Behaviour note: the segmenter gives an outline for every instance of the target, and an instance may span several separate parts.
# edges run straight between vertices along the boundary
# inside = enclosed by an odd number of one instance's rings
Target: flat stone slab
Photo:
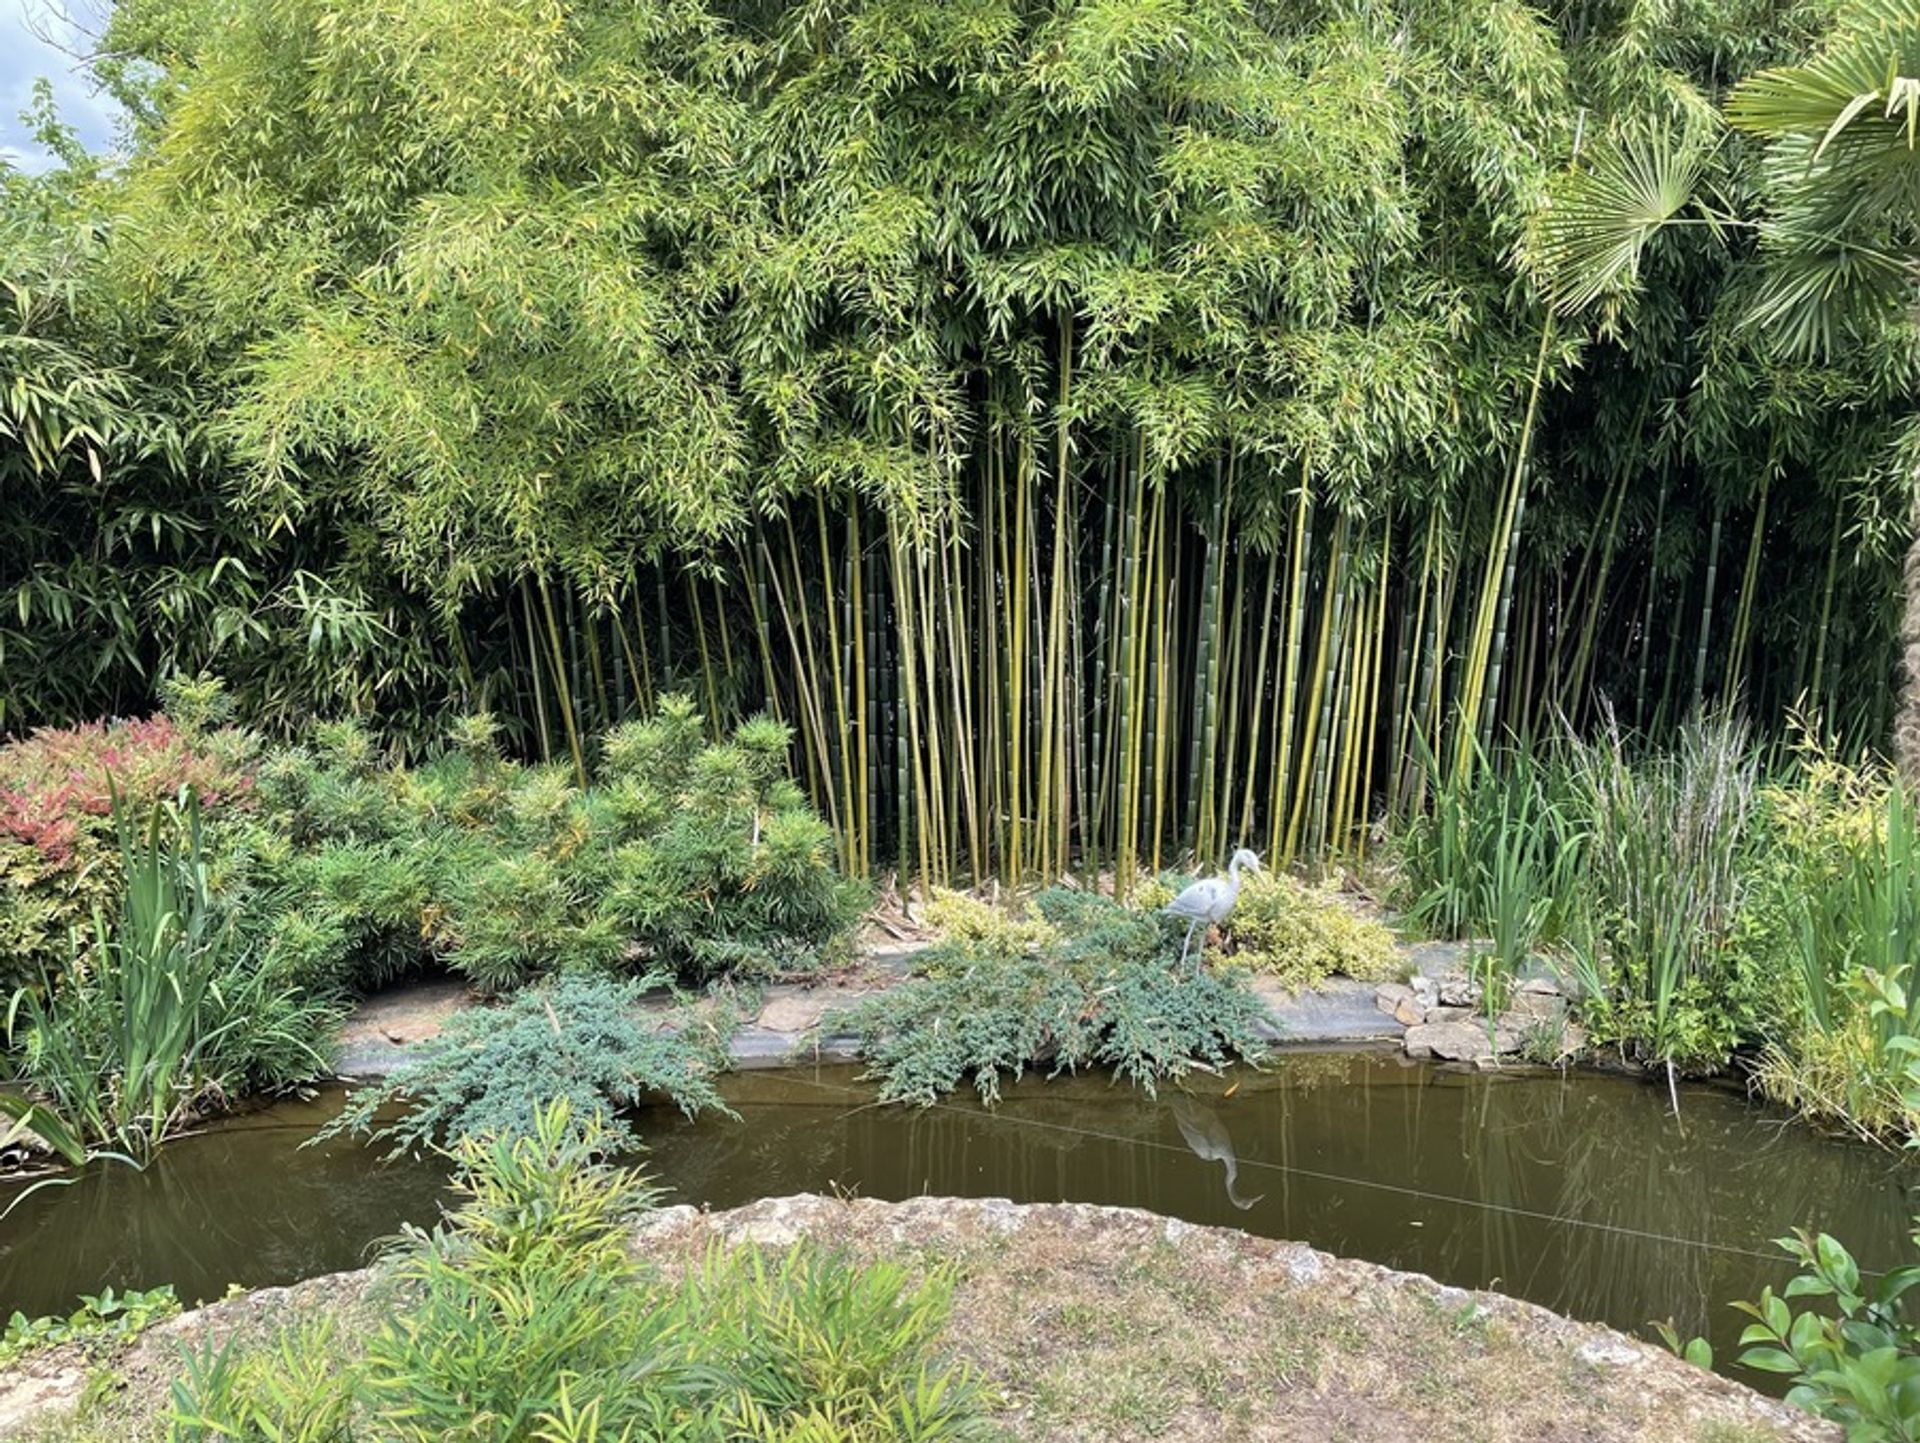
[[[1255,976],[1251,987],[1267,1006],[1268,1018],[1263,1030],[1275,1045],[1362,1043],[1400,1040],[1407,1025],[1380,1011],[1375,1001],[1375,984],[1332,977],[1315,989],[1289,994],[1271,979]]]
[[[376,1078],[388,1075],[405,1059],[410,1047],[438,1035],[451,1015],[478,1004],[467,985],[459,979],[441,978],[409,983],[366,999],[356,1007],[342,1027],[338,1075],[348,1078]]]
[[[815,1029],[826,1014],[845,1008],[902,978],[900,978],[889,978],[879,983],[831,982],[813,986],[802,984],[777,984],[766,989],[764,1002],[755,1020],[759,1028],[796,1037]]]
[[[801,1036],[752,1025],[736,1031],[729,1043],[730,1060],[737,1070],[747,1071],[786,1067],[809,1062],[854,1062],[859,1060],[858,1039],[844,1034],[826,1036],[803,1046]]]

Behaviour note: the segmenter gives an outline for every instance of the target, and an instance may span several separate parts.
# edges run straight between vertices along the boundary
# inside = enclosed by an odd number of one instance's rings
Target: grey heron
[[[1265,1194],[1244,1199],[1237,1191],[1237,1157],[1225,1125],[1213,1110],[1197,1103],[1183,1093],[1174,1092],[1170,1099],[1172,1112],[1182,1137],[1193,1153],[1203,1160],[1224,1162],[1227,1198],[1237,1210],[1248,1210],[1262,1200]]]
[[[1182,950],[1181,963],[1186,963],[1193,934],[1203,923],[1210,928],[1223,922],[1236,905],[1240,889],[1242,867],[1258,872],[1261,864],[1256,854],[1244,848],[1235,851],[1230,861],[1227,875],[1194,882],[1184,889],[1165,906],[1165,913],[1190,920]]]

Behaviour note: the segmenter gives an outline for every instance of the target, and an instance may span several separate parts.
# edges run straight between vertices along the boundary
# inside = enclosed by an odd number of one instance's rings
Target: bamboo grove
[[[816,3],[126,0],[110,39],[150,63],[108,75],[136,119],[125,163],[6,180],[17,313],[0,469],[13,493],[0,569],[3,727],[139,707],[166,669],[217,669],[258,721],[291,724],[315,709],[360,710],[416,742],[453,709],[493,709],[530,753],[583,766],[597,733],[675,688],[719,722],[763,706],[792,724],[798,761],[853,870],[946,879],[1112,872],[1120,882],[1246,842],[1283,861],[1360,850],[1444,768],[1603,709],[1656,736],[1703,706],[1738,705],[1767,726],[1807,712],[1862,746],[1891,725],[1896,569],[1909,528],[1898,442],[1911,431],[1912,344],[1890,329],[1819,365],[1783,359],[1742,318],[1754,242],[1735,225],[1680,226],[1650,242],[1635,280],[1573,313],[1544,299],[1537,234],[1566,181],[1640,134],[1688,138],[1712,192],[1733,209],[1768,183],[1748,145],[1713,128],[1726,86],[1813,43],[1833,7],[1763,0],[1258,4],[1220,0],[820,0]]]

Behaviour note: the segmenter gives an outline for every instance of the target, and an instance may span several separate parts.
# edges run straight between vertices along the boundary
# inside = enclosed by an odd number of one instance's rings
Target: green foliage
[[[171,1287],[163,1286],[145,1291],[133,1290],[117,1294],[110,1287],[98,1295],[83,1295],[80,1307],[64,1317],[49,1316],[30,1319],[16,1310],[0,1335],[0,1365],[8,1365],[35,1351],[73,1342],[86,1344],[119,1342],[133,1337],[151,1325],[179,1313],[181,1307]]]
[[[428,1442],[454,1434],[507,1438],[530,1434],[538,1418],[562,1405],[556,1386],[568,1376],[586,1397],[624,1385],[665,1401],[691,1384],[678,1320],[666,1312],[638,1307],[640,1270],[625,1244],[625,1226],[654,1200],[652,1190],[637,1172],[593,1161],[619,1139],[600,1130],[593,1113],[576,1114],[563,1102],[540,1108],[530,1127],[507,1136],[460,1138],[454,1145],[464,1197],[445,1230],[419,1240],[399,1263],[398,1280],[416,1298],[369,1342],[364,1387],[382,1435]]]
[[[437,1036],[412,1049],[391,1076],[376,1085],[358,1088],[322,1135],[359,1131],[392,1143],[397,1152],[449,1139],[488,1136],[515,1138],[534,1134],[547,1104],[562,1098],[576,1119],[609,1116],[664,1097],[690,1116],[705,1110],[728,1111],[712,1080],[727,1064],[726,1042],[737,1019],[730,1013],[703,1016],[683,1003],[673,1010],[657,1005],[672,999],[661,974],[636,979],[563,977],[522,991],[500,1006],[469,1009],[455,1014]],[[599,1127],[628,1145],[635,1140],[622,1124],[609,1120]],[[385,1122],[380,1119],[404,1100],[405,1111]]]
[[[1509,970],[1520,965],[1535,945],[1564,939],[1574,913],[1585,839],[1579,803],[1562,749],[1551,746],[1538,750],[1516,746],[1471,767],[1446,769],[1425,757],[1431,800],[1400,837],[1398,883],[1409,923],[1427,935],[1455,939],[1489,938],[1494,953]]]
[[[1747,697],[1762,728],[1805,692],[1861,742],[1886,731],[1895,551],[1907,528],[1912,347],[1896,314],[1818,371],[1780,356],[1745,304],[1782,241],[1798,172],[1849,175],[1856,140],[1898,138],[1906,28],[1857,8],[1804,72],[1830,104],[1780,111],[1775,71],[1733,109],[1765,142],[1716,135],[1716,108],[1738,76],[1806,59],[1832,7],[1751,0],[1592,9],[1434,0],[1397,16],[1317,6],[860,3],[742,7],[688,0],[392,8],[375,0],[126,0],[96,69],[138,118],[127,163],[3,177],[13,313],[0,418],[0,727],[139,709],[169,671],[229,675],[240,717],[286,731],[316,712],[364,714],[417,746],[455,709],[488,707],[509,749],[585,769],[590,738],[690,686],[716,719],[764,706],[794,722],[805,780],[858,876],[903,860],[935,879],[1135,869],[1263,830],[1270,860],[1361,845],[1378,812],[1409,806],[1410,737],[1589,722],[1602,695],[1660,735],[1702,699]],[[1897,146],[1883,144],[1841,237],[1853,272],[1905,276]],[[1597,322],[1546,315],[1556,229],[1609,302]],[[1764,230],[1673,224],[1694,181],[1715,202],[1764,198]],[[1888,93],[1850,112],[1834,77]],[[525,927],[484,941],[512,971]]]
[[[1710,1343],[1703,1337],[1697,1335],[1686,1337],[1681,1335],[1673,1321],[1669,1319],[1652,1323],[1658,1338],[1675,1356],[1697,1367],[1707,1370],[1712,1370],[1714,1354]]]
[[[1573,748],[1571,766],[1582,800],[1587,837],[1583,908],[1571,953],[1584,989],[1587,1019],[1596,1042],[1618,1042],[1659,1063],[1722,1062],[1738,1038],[1741,1019],[1728,1007],[1739,959],[1735,944],[1751,876],[1745,860],[1760,789],[1759,763],[1744,726],[1725,718],[1690,721],[1673,750],[1632,760],[1617,732]]]
[[[658,1276],[630,1251],[628,1229],[653,1203],[654,1191],[639,1173],[604,1161],[619,1136],[560,1101],[540,1108],[532,1127],[512,1137],[462,1138],[455,1146],[461,1201],[440,1229],[409,1235],[394,1260],[394,1312],[354,1357],[324,1321],[284,1335],[265,1351],[213,1350],[192,1358],[175,1388],[171,1439],[191,1443],[223,1438],[349,1443],[354,1439],[573,1443],[640,1438],[689,1443],[941,1443],[983,1437],[984,1391],[968,1370],[939,1356],[954,1283],[944,1271],[917,1280],[897,1264],[855,1266],[838,1254],[800,1243],[773,1259],[750,1247],[714,1252],[682,1276]]]
[[[1000,1436],[980,1415],[986,1392],[964,1367],[933,1365],[952,1304],[956,1277],[945,1267],[917,1279],[905,1265],[887,1260],[854,1267],[838,1254],[802,1244],[771,1260],[757,1249],[711,1251],[703,1267],[686,1282],[687,1313],[712,1356],[740,1360],[714,1413],[726,1436],[767,1443],[817,1439],[849,1442],[986,1439]]]
[[[1896,1268],[1868,1281],[1846,1248],[1829,1235],[1800,1231],[1776,1242],[1801,1268],[1779,1297],[1766,1288],[1758,1301],[1735,1304],[1755,1320],[1742,1331],[1740,1361],[1747,1366],[1793,1378],[1787,1400],[1845,1426],[1848,1443],[1913,1443],[1920,1438],[1920,1326],[1909,1318],[1906,1295],[1920,1280],[1920,1265]],[[1830,1299],[1835,1316],[1792,1309],[1787,1300],[1798,1296]]]
[[[1257,1028],[1265,1010],[1239,974],[1216,975],[1197,968],[1178,969],[1180,931],[1158,914],[1132,910],[1097,895],[1052,888],[1035,898],[1032,906],[1045,927],[1031,952],[1007,947],[1003,933],[950,936],[920,956],[917,977],[822,1019],[821,1030],[854,1033],[883,1099],[929,1105],[971,1080],[984,1102],[997,1102],[1004,1076],[1018,1079],[1030,1065],[1052,1074],[1104,1065],[1151,1092],[1161,1080],[1180,1077],[1197,1065],[1217,1069],[1235,1057],[1257,1058],[1267,1047]]]
[[[1920,822],[1905,788],[1872,772],[1842,781],[1837,819],[1824,824],[1826,848],[1805,851],[1793,878],[1796,922],[1787,950],[1793,968],[1783,981],[1795,1006],[1767,1050],[1759,1076],[1767,1091],[1816,1115],[1844,1123],[1870,1136],[1896,1138],[1920,1135],[1920,1000],[1915,969],[1920,957]],[[1865,815],[1865,835],[1848,826]]]
[[[182,1374],[171,1384],[166,1433],[167,1443],[349,1443],[349,1415],[355,1399],[356,1375],[343,1356],[344,1347],[332,1318],[323,1317],[279,1332],[267,1346],[241,1349],[231,1337],[217,1345],[211,1338],[199,1349],[187,1353]]]
[[[0,1115],[10,1119],[9,1127],[0,1136],[0,1151],[10,1147],[29,1136],[70,1165],[79,1166],[87,1160],[88,1150],[78,1133],[53,1108],[12,1092],[0,1092]]]
[[[6,1014],[13,1069],[86,1144],[102,1144],[142,1160],[172,1132],[230,1098],[322,1075],[328,1068],[325,1047],[339,1014],[329,1006],[275,983],[238,939],[233,916],[216,899],[211,883],[199,804],[190,791],[182,807],[116,808],[123,893],[115,921],[96,918],[92,953],[76,955],[65,979],[16,992]]]
[[[1012,959],[1048,948],[1060,941],[1058,932],[1040,915],[1022,915],[965,894],[937,889],[924,910],[924,920],[952,947],[941,949],[935,958],[951,956],[997,955]],[[921,959],[922,970],[938,971],[941,962]]]
[[[1436,790],[1431,811],[1401,840],[1400,883],[1410,918],[1449,935],[1490,936],[1489,980],[1508,978],[1502,955],[1526,956],[1517,938],[1538,940],[1579,981],[1588,1035],[1652,1062],[1712,1069],[1740,1048],[1759,1058],[1754,1076],[1763,1091],[1812,1115],[1883,1141],[1910,1137],[1920,1125],[1920,1003],[1914,999],[1915,937],[1920,935],[1920,826],[1912,800],[1883,764],[1848,762],[1804,724],[1768,774],[1741,727],[1725,719],[1691,723],[1671,750],[1632,749],[1616,731],[1590,742],[1560,737]],[[1518,922],[1503,921],[1509,896]]]
[[[1362,980],[1387,980],[1397,962],[1392,935],[1383,925],[1364,917],[1331,886],[1313,889],[1284,874],[1260,872],[1245,876],[1236,906],[1227,923],[1227,943],[1223,958],[1228,964],[1277,977],[1291,989],[1307,988],[1335,974]]]
[[[1723,717],[1689,721],[1671,749],[1638,749],[1611,723],[1592,741],[1558,734],[1535,753],[1521,747],[1440,781],[1429,813],[1414,823],[1401,847],[1401,881],[1411,920],[1443,935],[1486,939],[1475,966],[1495,997],[1537,949],[1552,947],[1579,984],[1590,1038],[1662,1064],[1717,1066],[1755,1026],[1755,973],[1776,961],[1753,950],[1765,842],[1759,757],[1743,725]]]
[[[1883,321],[1911,309],[1916,293],[1913,271],[1900,260],[1920,239],[1920,20],[1900,0],[1862,0],[1844,7],[1818,52],[1800,64],[1769,69],[1744,80],[1728,100],[1727,117],[1736,126],[1767,141],[1770,203],[1762,231],[1762,282],[1755,303],[1756,318],[1790,351],[1833,357],[1842,338],[1857,344]]]
[[[434,955],[487,992],[503,992],[544,974],[668,968],[691,980],[815,970],[843,945],[863,895],[837,871],[831,834],[785,773],[789,733],[764,719],[742,723],[727,742],[710,744],[703,719],[686,698],[669,696],[651,719],[609,733],[596,785],[582,787],[562,768],[516,764],[499,755],[484,719],[456,724],[456,746],[417,768],[381,766],[371,736],[354,725],[317,731],[313,745],[270,757],[259,774],[262,813],[292,844],[266,837],[253,843],[256,881],[283,909],[266,942],[277,963],[312,986],[363,986]]]

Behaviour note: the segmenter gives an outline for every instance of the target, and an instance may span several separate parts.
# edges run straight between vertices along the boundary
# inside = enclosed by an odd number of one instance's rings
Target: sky
[[[77,130],[80,140],[91,150],[105,149],[114,135],[116,108],[109,97],[95,92],[70,55],[40,37],[51,32],[75,48],[84,48],[84,42],[63,15],[67,12],[89,14],[84,2],[68,8],[57,0],[0,0],[0,157],[25,170],[38,171],[50,164],[50,158],[33,142],[19,114],[29,105],[34,79],[44,76],[52,83],[60,117]]]

